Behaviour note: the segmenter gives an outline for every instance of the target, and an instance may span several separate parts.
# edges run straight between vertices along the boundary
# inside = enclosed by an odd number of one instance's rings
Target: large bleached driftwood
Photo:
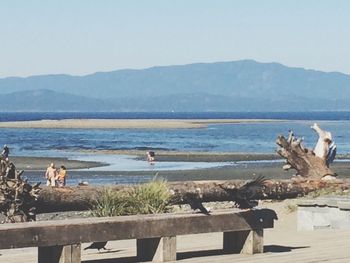
[[[83,187],[74,187],[54,188],[48,187],[42,189],[40,197],[37,203],[37,213],[51,212],[87,210],[91,209],[99,194],[103,189],[103,187],[81,186]],[[243,185],[247,181],[243,180],[231,180],[226,182],[212,181],[197,181],[175,182],[168,183],[169,190],[172,194],[171,204],[181,204],[185,203],[189,196],[204,202],[217,201],[231,201],[229,195],[218,185],[222,185],[226,188],[237,188]],[[281,200],[305,195],[318,189],[327,188],[331,188],[344,190],[350,188],[350,181],[335,180],[331,181],[316,180],[304,181],[303,182],[291,180],[269,180],[265,183],[265,187],[253,197],[257,199],[268,199]],[[110,186],[115,192],[132,186],[118,185]]]
[[[286,159],[286,164],[282,167],[287,170],[291,168],[296,169],[298,177],[313,179],[333,178],[337,175],[329,168],[330,157],[334,159],[334,156],[329,156],[330,152],[330,146],[332,143],[332,137],[330,132],[324,131],[315,123],[311,128],[317,132],[319,136],[317,143],[314,150],[309,149],[304,147],[302,143],[302,139],[295,137],[291,130],[287,139],[283,135],[279,135],[276,142],[279,147],[277,153],[281,156]]]

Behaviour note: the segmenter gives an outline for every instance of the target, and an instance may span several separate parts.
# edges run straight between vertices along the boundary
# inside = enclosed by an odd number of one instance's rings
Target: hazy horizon
[[[35,77],[46,76],[65,75],[75,77],[82,77],[100,73],[106,73],[118,71],[129,70],[145,70],[154,68],[169,67],[177,67],[193,65],[199,64],[228,63],[232,62],[249,61],[253,61],[258,63],[267,64],[277,64],[291,68],[308,70],[327,73],[337,73],[341,74],[350,75],[350,74],[339,71],[327,71],[311,68],[307,68],[300,66],[295,66],[286,65],[286,64],[275,61],[267,62],[258,61],[253,59],[240,59],[242,60],[228,61],[224,61],[202,62],[195,62],[186,64],[182,64],[160,65],[155,65],[147,67],[139,68],[124,68],[106,71],[96,71],[84,74],[80,74],[58,73],[54,73],[42,74],[23,76],[11,76],[1,77],[0,75],[0,79],[11,78],[26,78]]]

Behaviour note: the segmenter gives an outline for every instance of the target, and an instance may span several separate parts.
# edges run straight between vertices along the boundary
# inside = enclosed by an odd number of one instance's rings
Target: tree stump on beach
[[[316,179],[334,179],[336,175],[329,167],[329,163],[333,161],[336,153],[335,149],[336,149],[330,132],[324,131],[315,123],[311,128],[317,132],[319,136],[317,143],[314,150],[309,149],[304,147],[302,143],[302,139],[294,137],[293,131],[290,131],[288,138],[286,138],[282,135],[278,136],[276,143],[279,147],[277,153],[282,157],[286,159],[286,163],[283,167],[283,169],[288,170],[292,168],[296,170],[297,172],[296,176],[300,178]]]
[[[25,180],[21,178],[23,171],[17,171],[13,163],[8,163],[1,159],[0,187],[0,212],[6,216],[5,222],[8,223],[34,221],[36,216],[36,203],[40,189],[38,184],[32,186]]]

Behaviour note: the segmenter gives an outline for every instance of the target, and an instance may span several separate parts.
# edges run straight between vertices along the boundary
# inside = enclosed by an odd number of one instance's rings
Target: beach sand
[[[28,121],[0,122],[0,128],[36,128],[47,129],[52,128],[69,129],[73,128],[78,129],[140,129],[178,129],[199,128],[203,128],[210,124],[219,124],[250,123],[275,122],[282,122],[285,120],[261,119],[211,119],[207,120],[193,119],[143,119],[120,119],[116,120],[102,119],[65,119],[63,120],[50,120]]]

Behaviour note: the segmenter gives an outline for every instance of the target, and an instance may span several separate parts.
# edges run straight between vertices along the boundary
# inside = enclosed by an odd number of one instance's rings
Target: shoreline
[[[209,163],[213,162],[226,162],[263,161],[267,161],[281,160],[276,154],[254,153],[220,153],[200,152],[158,151],[156,151],[156,162],[205,162]],[[71,170],[91,169],[92,168],[107,167],[111,165],[107,162],[99,161],[84,160],[62,157],[42,157],[20,156],[10,156],[10,161],[13,162],[18,170],[39,171],[46,170],[50,163],[54,162],[56,167],[63,165],[67,166]],[[99,156],[104,155],[113,157],[113,155],[118,156],[129,156],[133,158],[137,161],[146,161],[146,152],[137,150],[86,150],[82,153],[86,153],[93,157],[95,155],[97,160]],[[208,170],[213,168],[204,168]],[[200,168],[194,170],[202,170]]]
[[[199,119],[116,119],[66,119],[62,120],[51,120],[29,121],[22,121],[0,122],[0,128],[11,128],[34,129],[178,129],[205,128],[211,124],[228,124],[251,123],[262,123],[281,122],[285,122],[289,120],[273,119],[205,119],[207,120]]]
[[[227,165],[205,168],[185,169],[161,170],[157,169],[157,162],[151,170],[122,170],[114,169],[108,170],[108,164],[100,162],[72,160],[60,157],[22,157],[10,156],[10,161],[14,162],[18,170],[23,170],[28,174],[33,175],[44,172],[50,163],[54,162],[56,166],[65,165],[69,171],[69,174],[74,178],[81,176],[87,179],[95,180],[99,178],[124,177],[145,177],[150,178],[157,174],[169,181],[214,180],[251,179],[261,175],[267,178],[284,179],[291,178],[295,172],[294,170],[284,171],[282,168],[283,163],[275,160],[280,160],[277,155],[269,154],[231,153],[194,153],[172,152],[157,156],[158,159],[164,158],[158,162],[169,161],[178,162],[186,160],[189,162],[227,162]],[[343,161],[332,164],[332,168],[338,174],[338,178],[350,178],[350,161]],[[92,169],[92,168],[105,166],[105,169],[100,171]],[[134,157],[138,160],[146,160],[142,158],[134,153]],[[348,160],[349,155],[342,155],[339,159],[347,157],[346,160]],[[268,161],[259,162],[259,159]]]

